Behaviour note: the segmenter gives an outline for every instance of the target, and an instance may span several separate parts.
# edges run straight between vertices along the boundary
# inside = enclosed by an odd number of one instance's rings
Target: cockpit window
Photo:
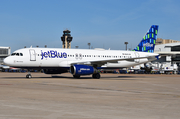
[[[11,56],[23,56],[23,53],[12,53]]]
[[[16,54],[16,53],[12,53],[11,56],[17,55]]]

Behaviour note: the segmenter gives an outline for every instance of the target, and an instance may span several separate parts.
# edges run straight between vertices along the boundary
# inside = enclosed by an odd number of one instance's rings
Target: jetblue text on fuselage
[[[44,52],[41,50],[41,56],[42,56],[41,60],[44,58],[67,58],[67,53],[63,52],[59,52],[52,50]]]

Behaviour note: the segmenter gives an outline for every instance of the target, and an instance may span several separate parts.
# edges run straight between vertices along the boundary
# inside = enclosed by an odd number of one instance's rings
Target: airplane
[[[99,71],[100,69],[111,68],[121,68],[128,67],[158,59],[159,55],[160,54],[154,53],[153,54],[154,50],[155,44],[157,38],[158,26],[159,25],[152,25],[143,38],[136,48],[132,51],[114,50],[92,49],[73,49],[51,48],[33,48],[33,47],[21,49],[15,51],[9,56],[4,59],[4,64],[13,67],[27,69],[43,69],[44,73],[47,74],[59,74],[67,72],[70,72],[73,76],[75,78],[80,78],[81,75],[91,75],[92,73],[92,78],[100,79],[100,75]],[[26,78],[32,78],[30,70],[26,76]],[[120,63],[126,61],[123,65],[119,65]]]

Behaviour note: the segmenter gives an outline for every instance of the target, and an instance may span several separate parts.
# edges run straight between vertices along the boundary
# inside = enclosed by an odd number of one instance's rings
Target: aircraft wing
[[[153,58],[155,58],[155,56],[148,56],[144,57],[139,57],[129,58],[125,58],[121,59],[123,58],[119,59],[121,58],[117,59],[119,58],[115,59],[106,59],[102,60],[104,59],[99,60],[95,60],[83,61],[74,61],[70,62],[69,61],[70,65],[78,64],[93,65],[101,66],[107,63],[107,62],[112,63],[118,63],[116,62],[126,60],[130,61],[134,61],[136,59]]]

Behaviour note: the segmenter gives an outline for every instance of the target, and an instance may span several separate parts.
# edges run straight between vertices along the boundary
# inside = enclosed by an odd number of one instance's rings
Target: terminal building
[[[161,56],[161,58],[157,60],[151,62],[153,66],[154,65],[156,64],[156,66],[160,68],[164,67],[164,69],[170,69],[170,67],[175,70],[180,71],[180,41],[173,40],[169,39],[162,39],[158,38],[156,42],[156,46],[155,47],[154,52],[160,54]],[[177,67],[176,69],[173,67]]]
[[[10,47],[0,47],[0,65],[4,63],[3,62],[4,58],[5,58],[11,54],[11,50]]]
[[[180,41],[170,40],[168,38],[167,42],[166,40],[163,40],[161,44],[158,43],[158,39],[157,42],[157,46],[156,44],[154,52],[159,54],[162,55],[166,55],[166,57],[159,59],[162,61],[167,62],[165,61],[169,62],[174,63],[172,62],[180,63]]]
[[[151,71],[157,72],[155,71],[160,71],[160,73],[170,73],[170,72],[174,73],[178,73],[179,70],[180,72],[180,41],[173,40],[169,39],[165,39],[157,38],[155,47],[154,52],[160,54],[161,57],[158,59],[154,61],[144,64],[138,65],[136,67],[132,67],[129,69],[140,69],[142,67],[148,67],[154,69]]]
[[[176,43],[172,43],[157,45],[155,47],[155,53],[157,53],[163,56],[164,54],[165,56],[159,59],[159,62],[168,62],[172,64],[175,63],[179,66],[180,62],[180,42]]]
[[[156,43],[156,45],[164,44],[173,43],[180,43],[180,41],[168,39],[157,38]]]

